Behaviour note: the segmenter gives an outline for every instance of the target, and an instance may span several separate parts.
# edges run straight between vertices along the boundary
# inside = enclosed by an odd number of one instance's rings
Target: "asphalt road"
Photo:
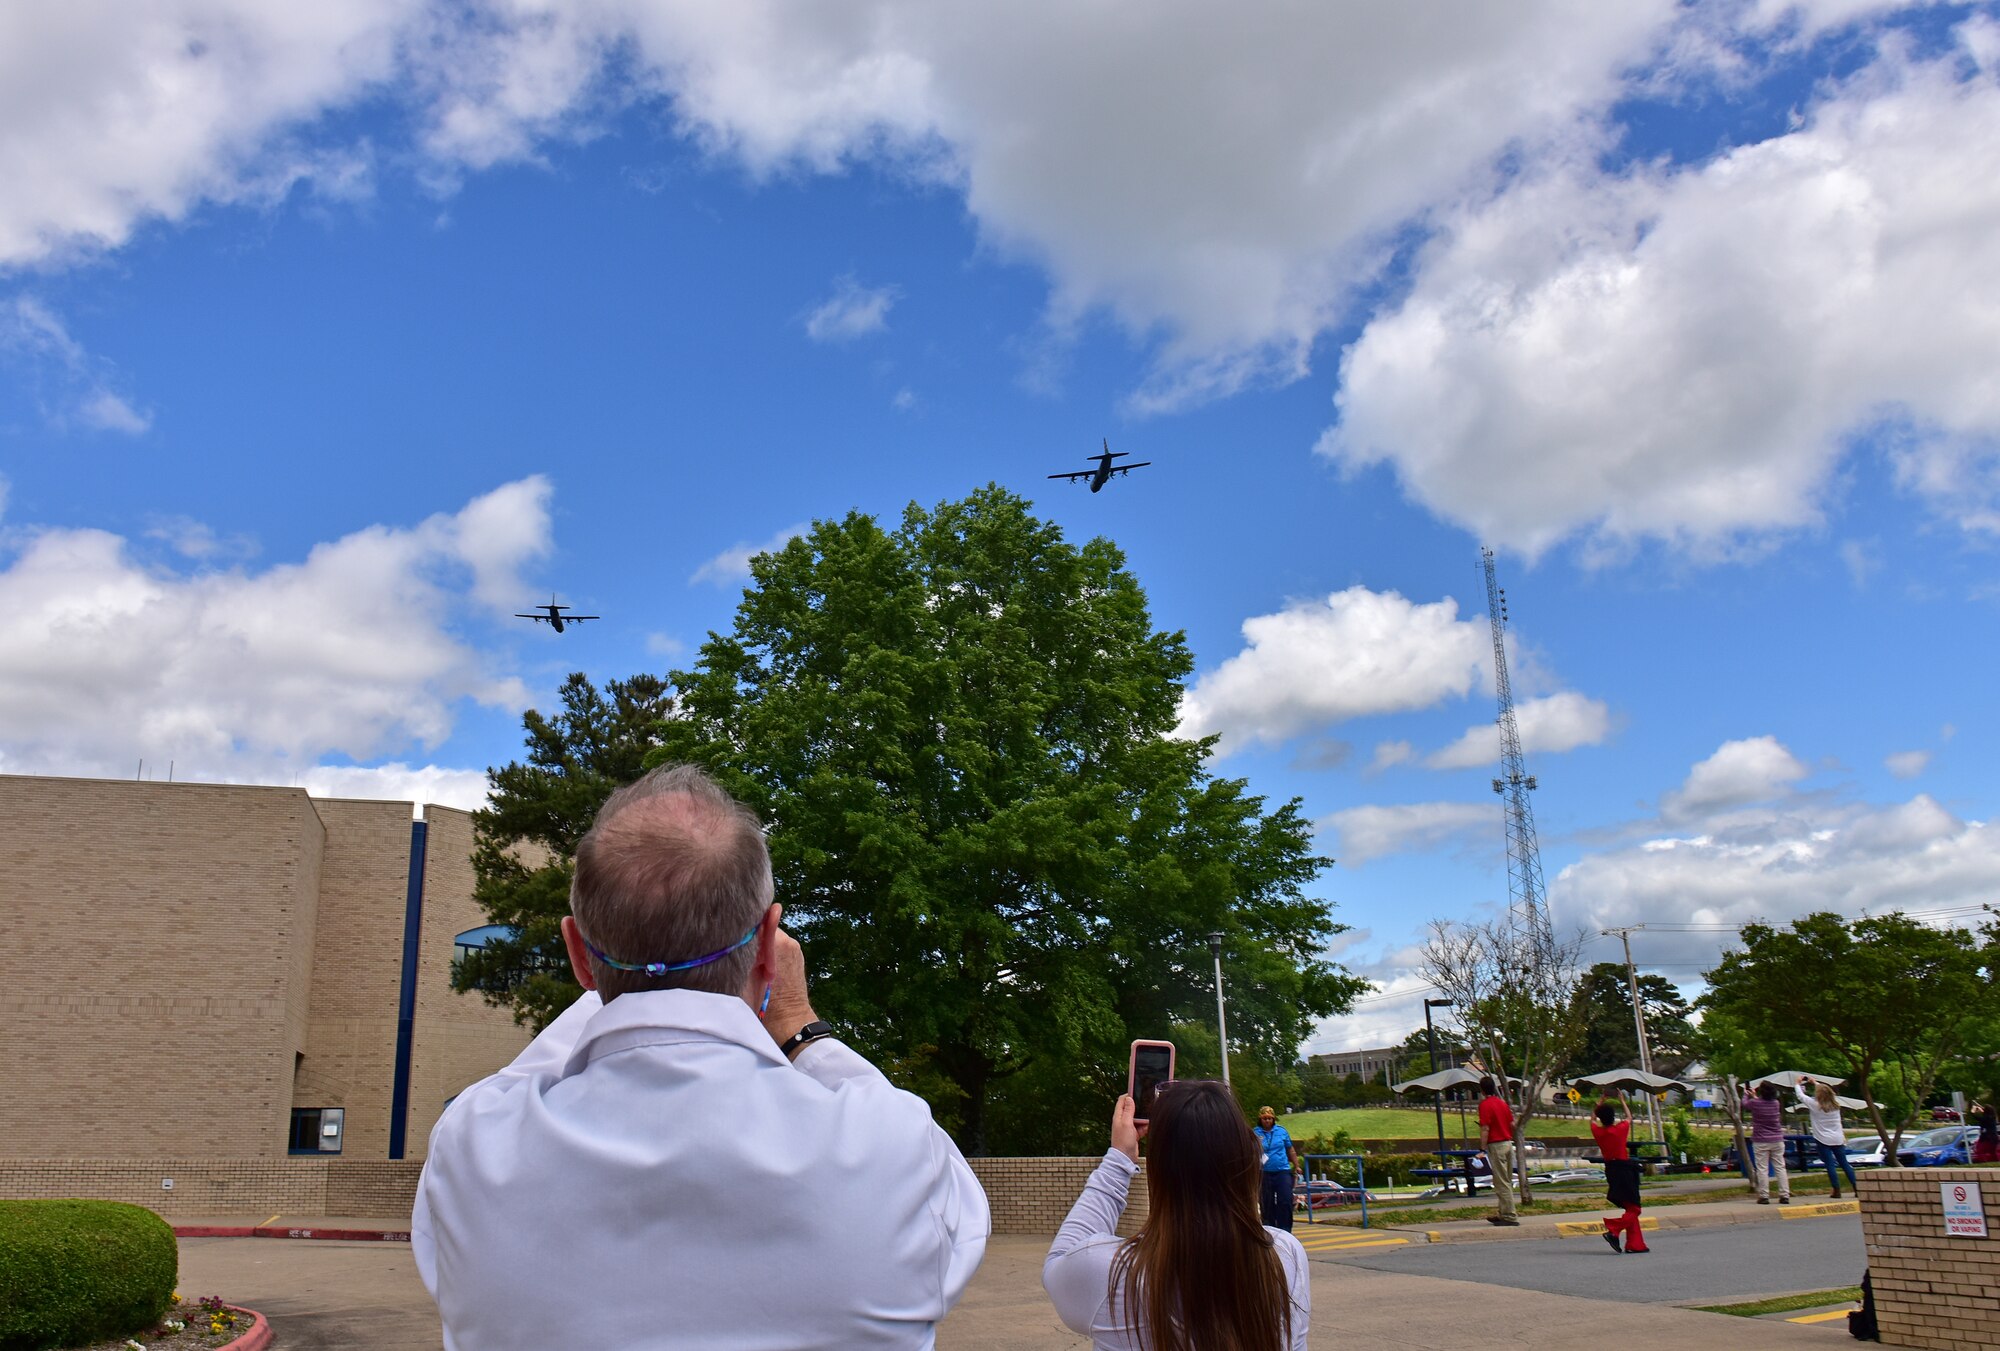
[[[1596,1237],[1478,1243],[1436,1244],[1316,1254],[1314,1258],[1378,1271],[1437,1277],[1610,1301],[1653,1304],[1714,1303],[1858,1284],[1867,1263],[1859,1218],[1847,1215],[1647,1233],[1653,1251],[1644,1255],[1615,1255]]]

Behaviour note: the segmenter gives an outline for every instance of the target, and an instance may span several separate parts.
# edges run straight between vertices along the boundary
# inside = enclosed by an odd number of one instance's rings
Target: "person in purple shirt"
[[[1785,1159],[1782,1113],[1777,1086],[1767,1081],[1757,1086],[1754,1093],[1743,1100],[1742,1107],[1751,1125],[1752,1179],[1760,1206],[1769,1204],[1769,1172],[1775,1167],[1780,1204],[1789,1204],[1791,1199],[1789,1177]]]

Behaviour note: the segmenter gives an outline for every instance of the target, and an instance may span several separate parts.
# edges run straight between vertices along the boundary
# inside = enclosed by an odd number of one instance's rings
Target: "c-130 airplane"
[[[1048,475],[1049,479],[1061,479],[1069,481],[1087,480],[1092,493],[1100,492],[1112,476],[1125,474],[1137,468],[1149,466],[1152,462],[1137,462],[1122,466],[1114,466],[1111,461],[1124,455],[1128,452],[1110,452],[1105,438],[1103,453],[1097,456],[1087,457],[1097,463],[1093,469]]]

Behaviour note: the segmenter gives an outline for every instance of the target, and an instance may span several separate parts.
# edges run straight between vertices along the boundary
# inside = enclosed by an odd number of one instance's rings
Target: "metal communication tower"
[[[1481,547],[1492,641],[1502,757],[1502,776],[1492,780],[1493,791],[1502,797],[1505,809],[1510,900],[1516,919],[1532,938],[1538,950],[1547,952],[1554,944],[1529,793],[1538,786],[1535,777],[1527,775],[1512,697],[1505,647],[1507,615],[1505,592],[1497,585],[1494,551]]]

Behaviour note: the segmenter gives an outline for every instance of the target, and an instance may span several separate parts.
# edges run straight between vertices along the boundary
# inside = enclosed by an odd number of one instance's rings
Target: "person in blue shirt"
[[[1276,1124],[1276,1115],[1273,1107],[1265,1106],[1258,1110],[1258,1124],[1253,1132],[1263,1152],[1260,1194],[1262,1224],[1288,1232],[1292,1231],[1294,1203],[1294,1173],[1298,1160],[1297,1150],[1285,1128]]]

